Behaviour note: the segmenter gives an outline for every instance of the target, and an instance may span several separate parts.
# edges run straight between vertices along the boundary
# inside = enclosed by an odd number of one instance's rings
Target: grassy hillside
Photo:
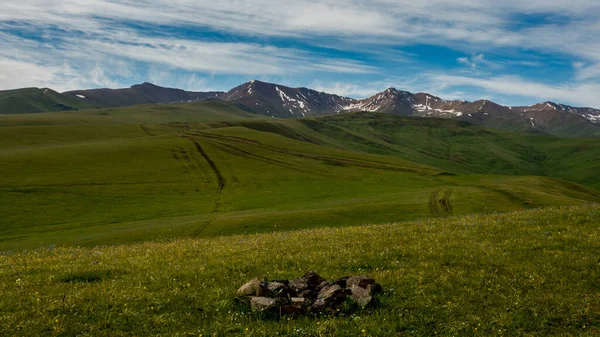
[[[342,226],[474,213],[504,212],[549,205],[572,205],[600,201],[596,171],[599,146],[588,140],[567,140],[504,133],[449,120],[417,119],[378,114],[360,114],[300,120],[256,120],[254,116],[217,102],[194,104],[152,106],[79,112],[26,115],[10,115],[0,118],[0,219],[0,251],[54,245],[89,245],[122,243],[166,238],[212,236],[325,226]],[[555,178],[569,179],[585,186]]]
[[[132,124],[136,125],[147,124],[157,124],[173,122],[199,122],[222,121],[231,121],[247,119],[257,119],[259,116],[244,112],[220,101],[202,101],[204,102],[161,105],[160,104],[142,105],[128,107],[47,113],[0,115],[0,127],[13,126],[85,125],[115,125]]]
[[[5,114],[39,113],[44,112],[71,111],[81,109],[91,108],[94,107],[84,102],[80,99],[76,97],[71,97],[63,95],[50,89],[42,88],[26,88],[23,89],[0,91],[0,115]]]
[[[226,336],[230,335],[261,336],[270,335],[305,336],[596,336],[600,334],[599,262],[600,248],[600,208],[596,206],[579,206],[480,216],[466,216],[340,229],[322,229],[201,239],[192,239],[106,247],[45,249],[19,254],[0,255],[0,330],[10,336],[86,336]],[[296,277],[313,268],[329,279],[349,275],[370,275],[381,283],[384,290],[376,307],[349,316],[264,320],[235,306],[233,300],[237,288],[247,280],[257,277],[276,279]]]
[[[574,181],[600,190],[600,177],[596,173],[600,168],[600,144],[596,139],[590,138],[569,139],[521,134],[489,129],[451,120],[421,119],[391,116],[382,114],[361,113],[347,116],[334,116],[285,122],[291,128],[298,129],[292,123],[301,123],[319,135],[313,137],[310,132],[301,135],[311,141],[330,146],[377,154],[398,156],[404,159],[437,167],[457,173],[469,173],[519,175],[544,175]]]

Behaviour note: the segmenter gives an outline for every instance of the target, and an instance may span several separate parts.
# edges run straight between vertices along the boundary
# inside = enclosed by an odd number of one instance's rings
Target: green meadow
[[[286,231],[196,239],[181,239],[125,245],[113,245],[82,248],[69,247],[0,255],[0,331],[7,336],[372,336],[594,336],[600,335],[600,259],[600,208],[596,206],[557,207],[490,215],[469,215],[376,225]],[[233,300],[238,286],[255,277],[273,279],[292,278],[314,269],[328,279],[349,275],[371,274],[384,288],[376,306],[347,315],[273,319],[264,319],[237,306]]]
[[[493,130],[454,120],[410,118],[370,112],[303,119],[267,119],[215,101],[196,103],[0,116],[0,335],[13,336],[358,336],[531,336],[600,335],[600,235],[600,144],[597,139],[548,137]],[[255,277],[279,279],[297,276],[314,269],[327,278],[367,274],[374,277],[385,289],[375,306],[351,315],[266,319],[237,306],[233,301],[237,287]]]
[[[0,250],[5,251],[64,245],[90,246],[176,238],[244,234],[306,228],[356,225],[476,213],[507,212],[545,206],[600,202],[600,180],[596,174],[599,164],[600,147],[594,139],[566,139],[525,135],[490,130],[451,120],[419,119],[367,113],[296,120],[262,119],[218,102],[190,104],[142,106],[99,110],[0,116],[0,219]],[[448,208],[440,207],[443,197],[448,200]]]

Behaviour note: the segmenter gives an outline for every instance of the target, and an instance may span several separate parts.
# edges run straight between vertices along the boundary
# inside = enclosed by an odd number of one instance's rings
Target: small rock
[[[377,284],[374,279],[366,276],[351,276],[338,279],[332,282],[328,282],[315,272],[307,272],[302,278],[291,280],[276,280],[269,282],[261,282],[258,278],[254,279],[240,287],[237,292],[236,302],[248,306],[255,312],[269,312],[287,316],[301,316],[310,312],[315,313],[336,315],[340,313],[347,298],[351,299],[363,308],[372,304],[375,299],[373,295],[382,291],[381,285]]]
[[[295,297],[291,298],[291,303],[294,305],[300,305],[301,307],[310,306],[311,303],[309,299],[300,297]]]
[[[327,286],[332,285],[331,283],[324,281],[322,282],[314,289],[318,292],[322,289]]]
[[[250,304],[253,311],[261,312],[268,311],[275,308],[277,305],[277,300],[265,297],[251,297]]]
[[[239,296],[260,296],[261,285],[262,282],[259,279],[255,278],[242,286],[238,289],[237,294]]]
[[[311,287],[315,288],[319,286],[321,283],[327,281],[324,279],[314,271],[310,271],[305,274],[302,278],[302,279],[305,283]]]
[[[282,283],[276,282],[269,282],[267,286],[267,288],[270,292],[275,294],[281,292],[285,287],[286,286]]]
[[[312,305],[310,311],[314,313],[318,313],[322,311],[326,308],[326,304],[325,300],[321,299],[317,299]]]
[[[318,294],[318,299],[324,300],[328,305],[333,304],[339,304],[343,303],[346,298],[346,294],[345,290],[338,285],[325,286]]]
[[[336,284],[345,289],[347,280],[350,277],[344,277],[339,279],[338,279],[332,282],[331,284]]]
[[[294,290],[298,292],[301,292],[307,290],[309,287],[307,283],[302,279],[294,279],[289,283],[289,287]]]
[[[315,292],[309,289],[305,289],[307,290],[302,291],[298,293],[297,292],[297,297],[301,297],[309,299],[314,298],[316,294]]]
[[[367,306],[372,302],[373,298],[374,297],[370,296],[370,292],[366,289],[355,285],[353,285],[351,289],[351,298],[358,304],[363,308]]]
[[[352,288],[353,285],[355,285],[366,289],[368,285],[372,285],[375,284],[375,280],[372,278],[365,276],[352,276],[347,279],[346,284],[346,288]]]

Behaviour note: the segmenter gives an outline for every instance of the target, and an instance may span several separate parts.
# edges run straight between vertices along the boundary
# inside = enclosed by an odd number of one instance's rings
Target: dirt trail
[[[208,155],[204,150],[200,144],[200,143],[193,139],[189,138],[188,139],[193,142],[197,150],[201,155],[207,161],[209,165],[216,175],[218,180],[219,190],[220,191],[222,191],[225,187],[227,183],[226,179],[225,178],[220,171],[215,163]]]

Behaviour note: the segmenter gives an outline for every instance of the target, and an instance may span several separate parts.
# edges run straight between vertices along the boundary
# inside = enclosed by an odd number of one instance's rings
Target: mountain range
[[[78,90],[60,93],[47,88],[29,88],[5,91],[0,91],[0,114],[31,113],[117,107],[144,104],[188,103],[211,99],[221,100],[244,111],[267,116],[283,118],[296,118],[364,111],[386,113],[406,116],[448,118],[456,119],[484,126],[520,132],[571,137],[600,136],[600,110],[592,108],[582,108],[551,102],[544,102],[529,106],[503,106],[487,100],[480,100],[472,102],[461,100],[446,100],[427,93],[412,93],[391,88],[364,99],[355,99],[304,88],[294,88],[254,80],[238,86],[227,92],[193,92],[177,89],[160,87],[150,83],[145,83],[122,89],[104,89]]]

